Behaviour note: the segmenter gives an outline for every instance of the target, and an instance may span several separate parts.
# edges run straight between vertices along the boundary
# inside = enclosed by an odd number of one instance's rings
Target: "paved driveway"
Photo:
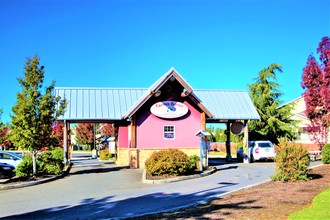
[[[225,194],[242,188],[247,187],[267,181],[274,172],[274,163],[270,162],[265,162],[249,164],[236,163],[226,164],[219,164],[216,160],[212,160],[218,169],[214,174],[205,177],[179,182],[160,184],[145,184],[141,181],[143,170],[139,169],[134,170],[117,168],[112,164],[103,164],[99,165],[91,162],[87,165],[78,161],[71,171],[69,175],[64,178],[44,184],[16,189],[0,191],[1,198],[0,205],[0,217],[6,217],[12,219],[30,218],[37,219],[88,219],[111,218],[122,218],[140,215],[153,212],[166,211],[193,205],[211,200]]]

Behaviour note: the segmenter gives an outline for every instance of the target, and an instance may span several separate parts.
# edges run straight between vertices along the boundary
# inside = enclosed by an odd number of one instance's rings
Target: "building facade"
[[[194,90],[176,70],[172,68],[147,89],[122,89],[100,88],[55,88],[55,93],[66,99],[68,104],[65,114],[57,120],[63,121],[68,131],[70,123],[88,122],[93,123],[114,123],[118,129],[118,135],[116,143],[116,163],[120,165],[128,165],[133,168],[143,168],[145,160],[155,151],[171,148],[177,148],[189,155],[199,155],[200,145],[200,139],[196,134],[199,130],[206,130],[206,123],[226,123],[229,131],[231,125],[239,121],[247,125],[247,120],[258,120],[259,116],[251,100],[245,91],[231,90]],[[230,136],[228,146],[227,156],[230,157]],[[64,136],[64,140],[69,139]]]
[[[295,142],[303,144],[303,145],[311,151],[314,150],[318,150],[318,147],[311,138],[311,137],[308,131],[308,125],[310,125],[310,121],[305,114],[306,106],[303,96],[301,96],[284,105],[291,104],[289,103],[293,104],[292,116],[291,119],[297,122],[297,129],[296,134],[297,132],[297,138]],[[329,143],[329,137],[330,133],[328,128],[328,136],[327,143]]]

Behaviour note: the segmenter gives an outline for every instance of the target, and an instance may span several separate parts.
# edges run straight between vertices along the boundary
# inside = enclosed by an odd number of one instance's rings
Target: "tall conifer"
[[[249,123],[249,139],[254,140],[269,140],[274,143],[277,144],[280,138],[294,139],[295,135],[295,122],[290,119],[291,113],[292,108],[293,108],[292,104],[281,106],[282,102],[280,98],[282,94],[279,89],[280,85],[277,81],[276,75],[276,71],[282,72],[282,67],[278,64],[272,64],[259,72],[258,77],[254,78],[255,83],[249,84],[250,96],[261,118],[259,121],[255,120]]]

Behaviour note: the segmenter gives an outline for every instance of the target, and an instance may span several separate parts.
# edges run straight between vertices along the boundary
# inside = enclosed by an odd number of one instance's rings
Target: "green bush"
[[[189,171],[192,172],[196,170],[197,168],[197,163],[200,159],[200,157],[196,155],[193,155],[188,158],[190,159],[189,162],[190,160],[189,165]]]
[[[325,164],[330,164],[330,144],[328,143],[329,144],[325,144],[322,149],[322,162]]]
[[[108,160],[113,157],[112,156],[109,152],[109,149],[103,149],[105,150],[101,150],[99,151],[100,159],[103,160]]]
[[[277,154],[275,159],[276,167],[276,173],[272,176],[272,180],[277,181],[295,181],[308,180],[308,168],[310,161],[309,154],[307,150],[300,145],[293,142],[289,142],[281,141],[277,147],[276,145],[276,150]]]
[[[15,170],[16,176],[20,177],[25,178],[32,176],[33,170],[33,164],[32,157],[28,152],[23,158],[21,163],[17,166]]]
[[[62,173],[63,171],[64,166],[63,159],[64,159],[63,149],[59,148],[57,148],[51,151],[47,151],[43,153],[38,157],[39,173],[44,174],[57,175]]]
[[[156,152],[155,152],[146,160],[145,165],[146,169],[146,173],[153,176],[174,176],[183,175],[189,172],[190,162],[189,158],[184,152],[180,151],[177,149],[166,149],[168,150],[163,150]]]

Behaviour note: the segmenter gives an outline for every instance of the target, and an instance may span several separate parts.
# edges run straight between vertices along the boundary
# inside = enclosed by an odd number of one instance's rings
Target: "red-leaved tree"
[[[306,106],[305,114],[309,118],[311,122],[308,126],[308,130],[311,135],[311,139],[318,144],[321,150],[323,145],[327,142],[328,134],[328,128],[330,125],[330,57],[330,37],[323,37],[317,49],[317,53],[319,54],[320,65],[312,54],[308,57],[306,66],[303,69],[303,73],[301,85],[304,90],[305,88],[303,95]]]
[[[63,127],[63,123],[59,122],[56,122],[52,127],[53,132],[52,136],[53,135],[55,143],[54,143],[56,147],[63,147],[63,135],[64,137],[63,133],[64,133]]]
[[[76,128],[76,140],[79,144],[88,145],[90,146],[90,149],[92,149],[94,145],[94,124],[92,123],[80,123]]]
[[[101,124],[101,128],[102,136],[107,136],[111,137],[115,136],[115,129],[113,125],[109,123],[103,123],[105,124]]]
[[[10,125],[7,125],[3,124],[1,120],[0,120],[0,145],[1,149],[7,149],[11,146],[11,142],[8,140],[9,126]],[[0,119],[1,119],[2,111],[2,109],[0,109]]]

